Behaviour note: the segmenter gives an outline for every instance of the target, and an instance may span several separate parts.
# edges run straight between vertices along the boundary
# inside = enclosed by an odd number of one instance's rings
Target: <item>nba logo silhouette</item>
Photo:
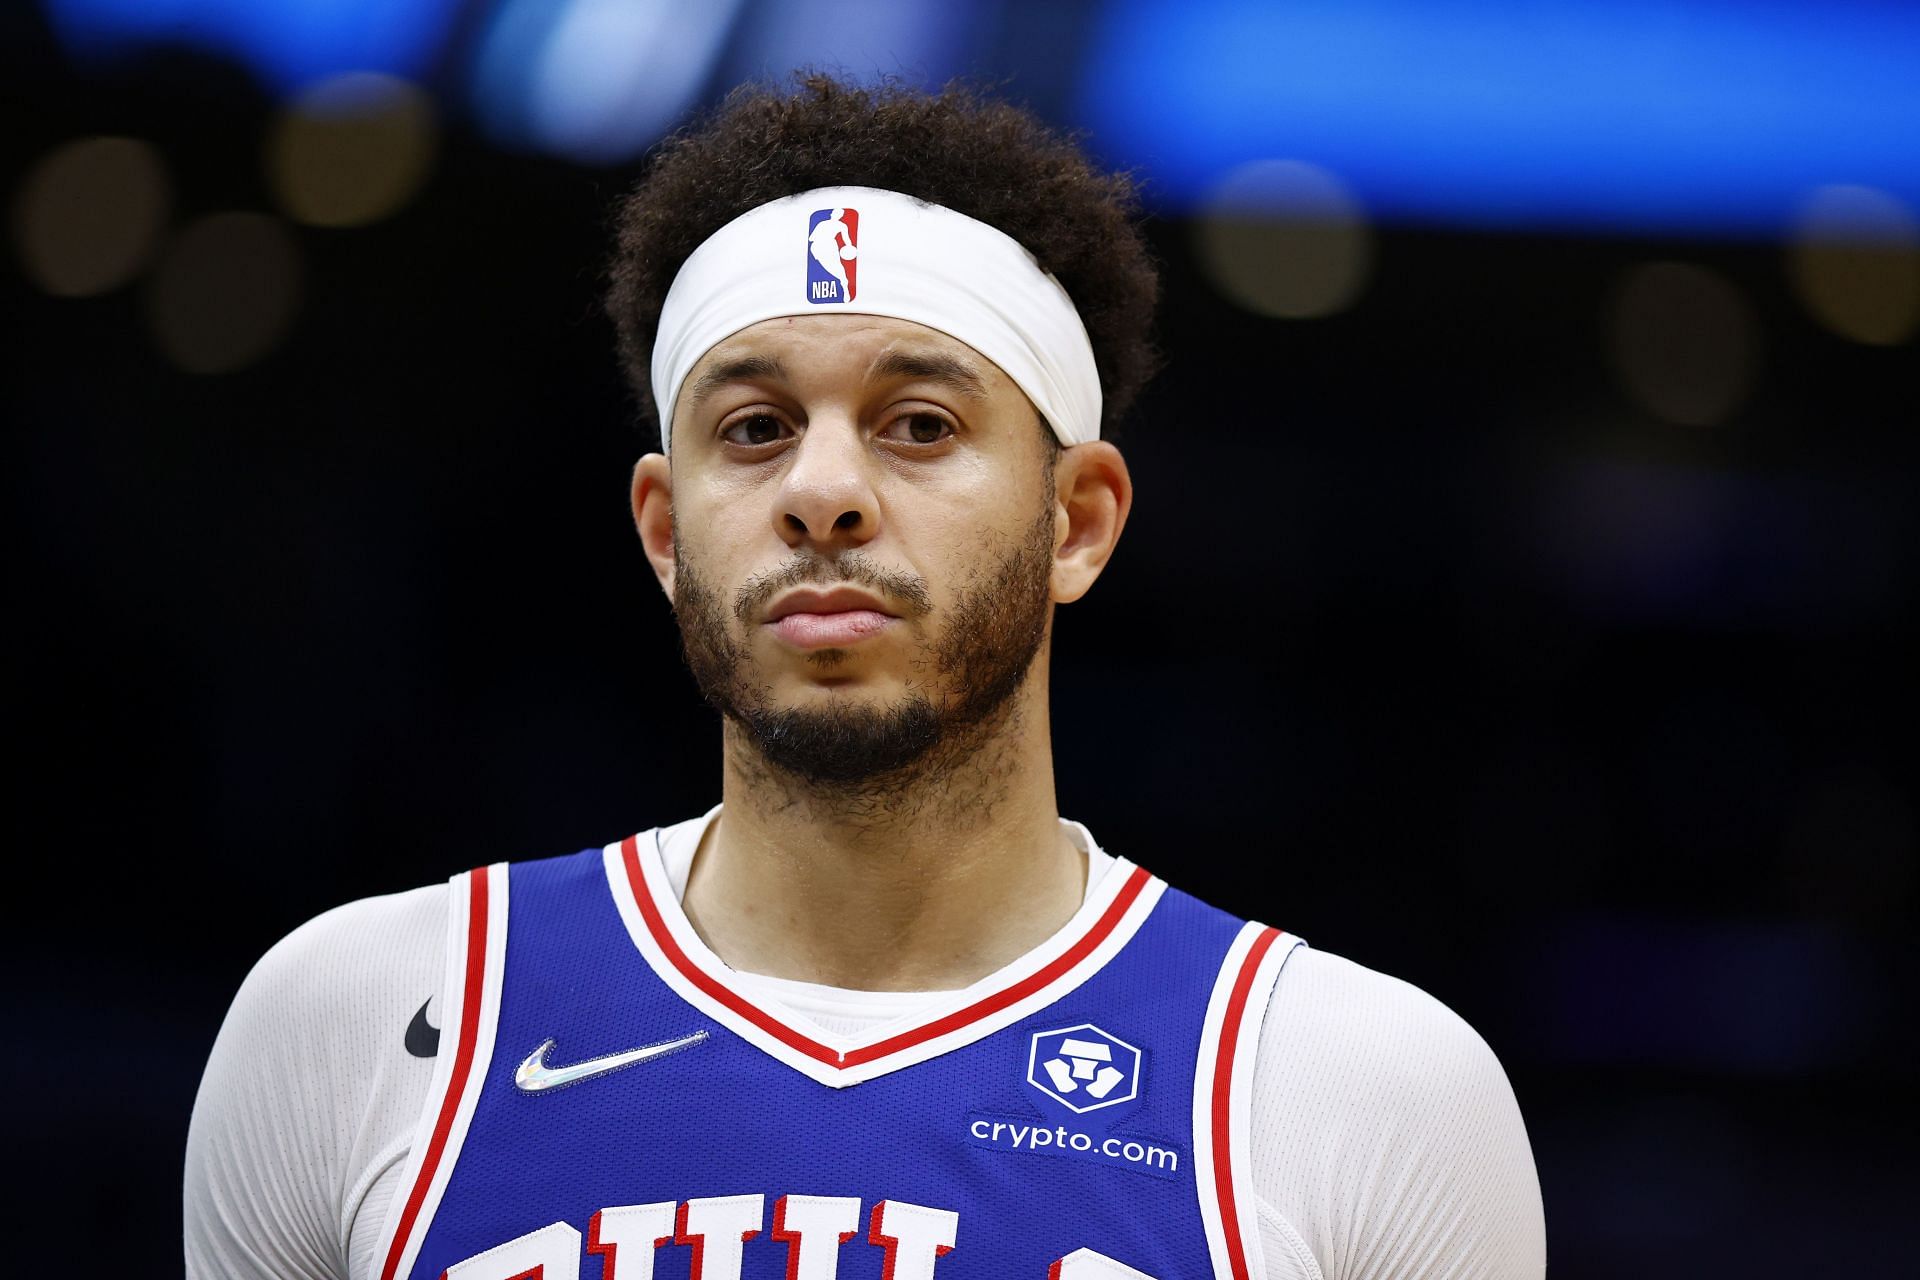
[[[852,301],[856,294],[859,211],[849,208],[816,210],[810,215],[807,251],[807,299],[814,304],[843,303]]]

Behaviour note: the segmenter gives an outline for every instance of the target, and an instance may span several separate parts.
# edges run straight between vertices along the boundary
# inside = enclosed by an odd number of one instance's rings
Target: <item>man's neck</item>
[[[778,977],[865,990],[936,990],[964,988],[1040,944],[1072,916],[1083,897],[1087,860],[1063,830],[1056,810],[1043,682],[1032,679],[1009,703],[1009,716],[908,786],[863,794],[812,789],[770,771],[735,725],[726,725],[724,807],[695,854],[683,903],[689,918],[706,943],[733,968]]]

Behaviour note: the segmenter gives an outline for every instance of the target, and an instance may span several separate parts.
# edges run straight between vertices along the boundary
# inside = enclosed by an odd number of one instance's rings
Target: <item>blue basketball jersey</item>
[[[1247,1175],[1247,1096],[1260,1020],[1281,964],[1299,940],[1212,909],[1119,859],[1072,920],[1041,948],[938,1006],[863,1037],[838,1037],[745,997],[681,912],[652,831],[608,847],[545,861],[485,867],[456,877],[441,1047],[433,1090],[383,1242],[381,1280],[1107,1280],[1252,1280],[1261,1273]]]

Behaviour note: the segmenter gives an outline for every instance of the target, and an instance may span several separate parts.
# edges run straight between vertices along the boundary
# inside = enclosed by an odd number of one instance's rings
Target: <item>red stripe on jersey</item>
[[[699,967],[685,954],[667,927],[647,887],[639,861],[637,837],[630,836],[622,842],[623,859],[631,890],[651,936],[677,970],[702,991],[796,1050],[825,1063],[838,1065],[839,1057],[836,1052],[790,1028],[746,1001]]]
[[[420,1172],[407,1200],[388,1255],[381,1272],[381,1280],[393,1280],[398,1264],[447,1144],[471,1070],[477,1042],[487,951],[488,871],[483,865],[470,873],[468,937],[461,1023],[453,1070]]]
[[[1268,928],[1258,936],[1240,965],[1223,1018],[1212,1083],[1212,1153],[1215,1190],[1219,1203],[1222,1227],[1233,1280],[1251,1280],[1242,1240],[1231,1163],[1230,1096],[1234,1056],[1251,986],[1263,958],[1279,936],[1279,930]]]
[[[848,1053],[844,1065],[860,1065],[949,1033],[1019,1002],[1060,978],[1091,953],[1111,934],[1151,879],[1145,868],[1135,868],[1109,907],[1087,933],[1053,961],[1025,979],[948,1016],[879,1043]]]
[[[640,865],[637,838],[632,835],[622,842],[623,860],[631,890],[650,934],[675,969],[702,991],[790,1047],[824,1064],[839,1067],[861,1066],[950,1033],[1007,1008],[1059,979],[1094,951],[1113,932],[1152,878],[1144,868],[1135,868],[1115,898],[1091,928],[1067,950],[1032,975],[947,1016],[876,1043],[841,1054],[809,1038],[758,1008],[701,968],[678,946],[651,896]]]

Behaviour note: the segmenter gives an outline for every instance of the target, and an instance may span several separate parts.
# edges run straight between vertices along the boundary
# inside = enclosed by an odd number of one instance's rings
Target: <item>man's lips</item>
[[[790,591],[777,598],[767,612],[766,622],[782,640],[799,648],[836,647],[855,643],[879,632],[898,619],[884,609],[883,602],[869,592],[849,587],[840,587],[824,591],[808,588]]]
[[[882,600],[872,593],[850,586],[839,586],[831,589],[801,588],[790,590],[776,597],[767,610],[764,620],[773,624],[788,615],[796,613],[826,614],[849,611],[868,610],[890,616]]]
[[[843,646],[855,643],[877,633],[898,619],[871,609],[853,609],[831,612],[796,612],[787,614],[770,624],[777,635],[789,644],[806,649]]]

